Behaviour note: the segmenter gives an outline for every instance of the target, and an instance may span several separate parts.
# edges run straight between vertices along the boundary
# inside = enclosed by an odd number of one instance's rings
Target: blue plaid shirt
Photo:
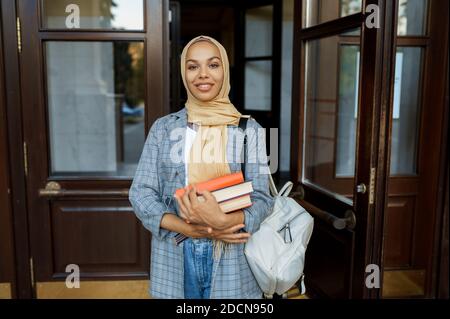
[[[177,234],[160,227],[161,219],[165,213],[178,214],[178,208],[173,195],[176,189],[184,187],[185,175],[185,169],[184,162],[171,161],[170,152],[178,146],[182,153],[179,158],[184,159],[184,140],[187,123],[187,113],[185,108],[179,111],[157,119],[153,124],[147,137],[129,194],[129,199],[134,209],[136,215],[142,223],[152,234],[151,245],[150,296],[157,298],[184,298],[184,270],[183,243],[178,246],[174,243],[173,237]],[[211,298],[234,298],[238,299],[249,298],[262,298],[262,293],[249,267],[244,252],[244,244],[231,244],[231,248],[217,260],[214,260],[211,290]],[[256,232],[259,228],[262,221],[266,218],[273,208],[274,200],[269,191],[268,175],[260,172],[268,172],[267,164],[258,162],[256,152],[257,148],[265,153],[265,139],[257,139],[256,134],[247,134],[247,147],[248,157],[254,159],[245,163],[245,181],[252,181],[254,191],[251,195],[252,206],[243,210],[245,215],[245,230],[250,233]],[[227,157],[231,172],[241,171],[241,165],[236,154],[240,154],[242,148],[243,134],[239,131],[237,126],[229,125],[228,130]],[[254,119],[250,119],[247,124],[247,128],[255,129],[262,128]],[[170,138],[170,134],[175,128],[181,135],[176,139]],[[237,138],[229,138],[235,134]]]

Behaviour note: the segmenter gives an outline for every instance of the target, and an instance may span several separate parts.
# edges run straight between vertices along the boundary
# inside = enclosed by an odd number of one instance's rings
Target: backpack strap
[[[280,193],[278,191],[271,174],[269,174],[269,188],[273,197],[280,195]]]
[[[282,188],[279,193],[280,197],[281,196],[287,197],[291,191],[293,187],[293,183],[290,181],[288,181]]]
[[[243,150],[241,154],[241,170],[245,180],[245,164],[247,160],[247,138],[246,131],[248,119],[251,117],[241,117],[239,123],[239,128],[244,132]],[[280,193],[278,191],[274,182],[271,174],[269,174],[269,188],[273,196],[281,195],[286,191],[289,186],[290,185],[285,185]],[[286,195],[287,196],[292,188],[292,186],[291,186]]]

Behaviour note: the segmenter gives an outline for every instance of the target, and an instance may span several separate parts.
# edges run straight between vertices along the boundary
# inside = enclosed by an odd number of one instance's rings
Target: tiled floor
[[[382,294],[384,298],[409,297],[422,296],[424,295],[425,271],[423,270],[385,270],[383,277],[383,290]]]
[[[148,299],[148,280],[131,280],[129,281],[81,281],[80,288],[67,289],[65,282],[37,283],[37,297],[41,299],[77,299],[81,298],[86,299]]]
[[[148,299],[148,280],[136,280],[134,281],[82,281],[80,289],[68,289],[64,282],[38,283],[36,288],[37,290],[37,297],[45,299],[50,298],[74,299],[78,298],[97,299],[117,299],[121,298],[134,299]],[[424,291],[424,284],[425,272],[422,270],[392,270],[384,272],[383,293],[383,298],[410,297],[418,297],[423,295]],[[288,291],[285,297],[289,299],[309,299],[307,295],[301,295],[298,288],[295,287]],[[6,294],[3,298],[7,298]]]
[[[0,299],[10,299],[11,297],[11,285],[8,283],[0,283]]]

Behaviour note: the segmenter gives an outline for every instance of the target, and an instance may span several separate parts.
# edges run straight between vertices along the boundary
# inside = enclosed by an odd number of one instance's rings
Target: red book
[[[220,189],[239,184],[244,182],[244,178],[242,173],[240,170],[239,172],[233,173],[216,178],[203,182],[195,184],[197,191],[207,190],[210,192]],[[175,191],[175,195],[179,197],[183,196],[185,192],[185,188],[180,188]]]

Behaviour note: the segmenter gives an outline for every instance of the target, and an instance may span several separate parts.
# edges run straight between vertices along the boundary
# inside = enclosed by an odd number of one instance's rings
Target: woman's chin
[[[210,92],[205,93],[203,92],[201,93],[200,93],[195,94],[195,96],[199,101],[206,102],[211,101],[217,94],[215,95]]]

